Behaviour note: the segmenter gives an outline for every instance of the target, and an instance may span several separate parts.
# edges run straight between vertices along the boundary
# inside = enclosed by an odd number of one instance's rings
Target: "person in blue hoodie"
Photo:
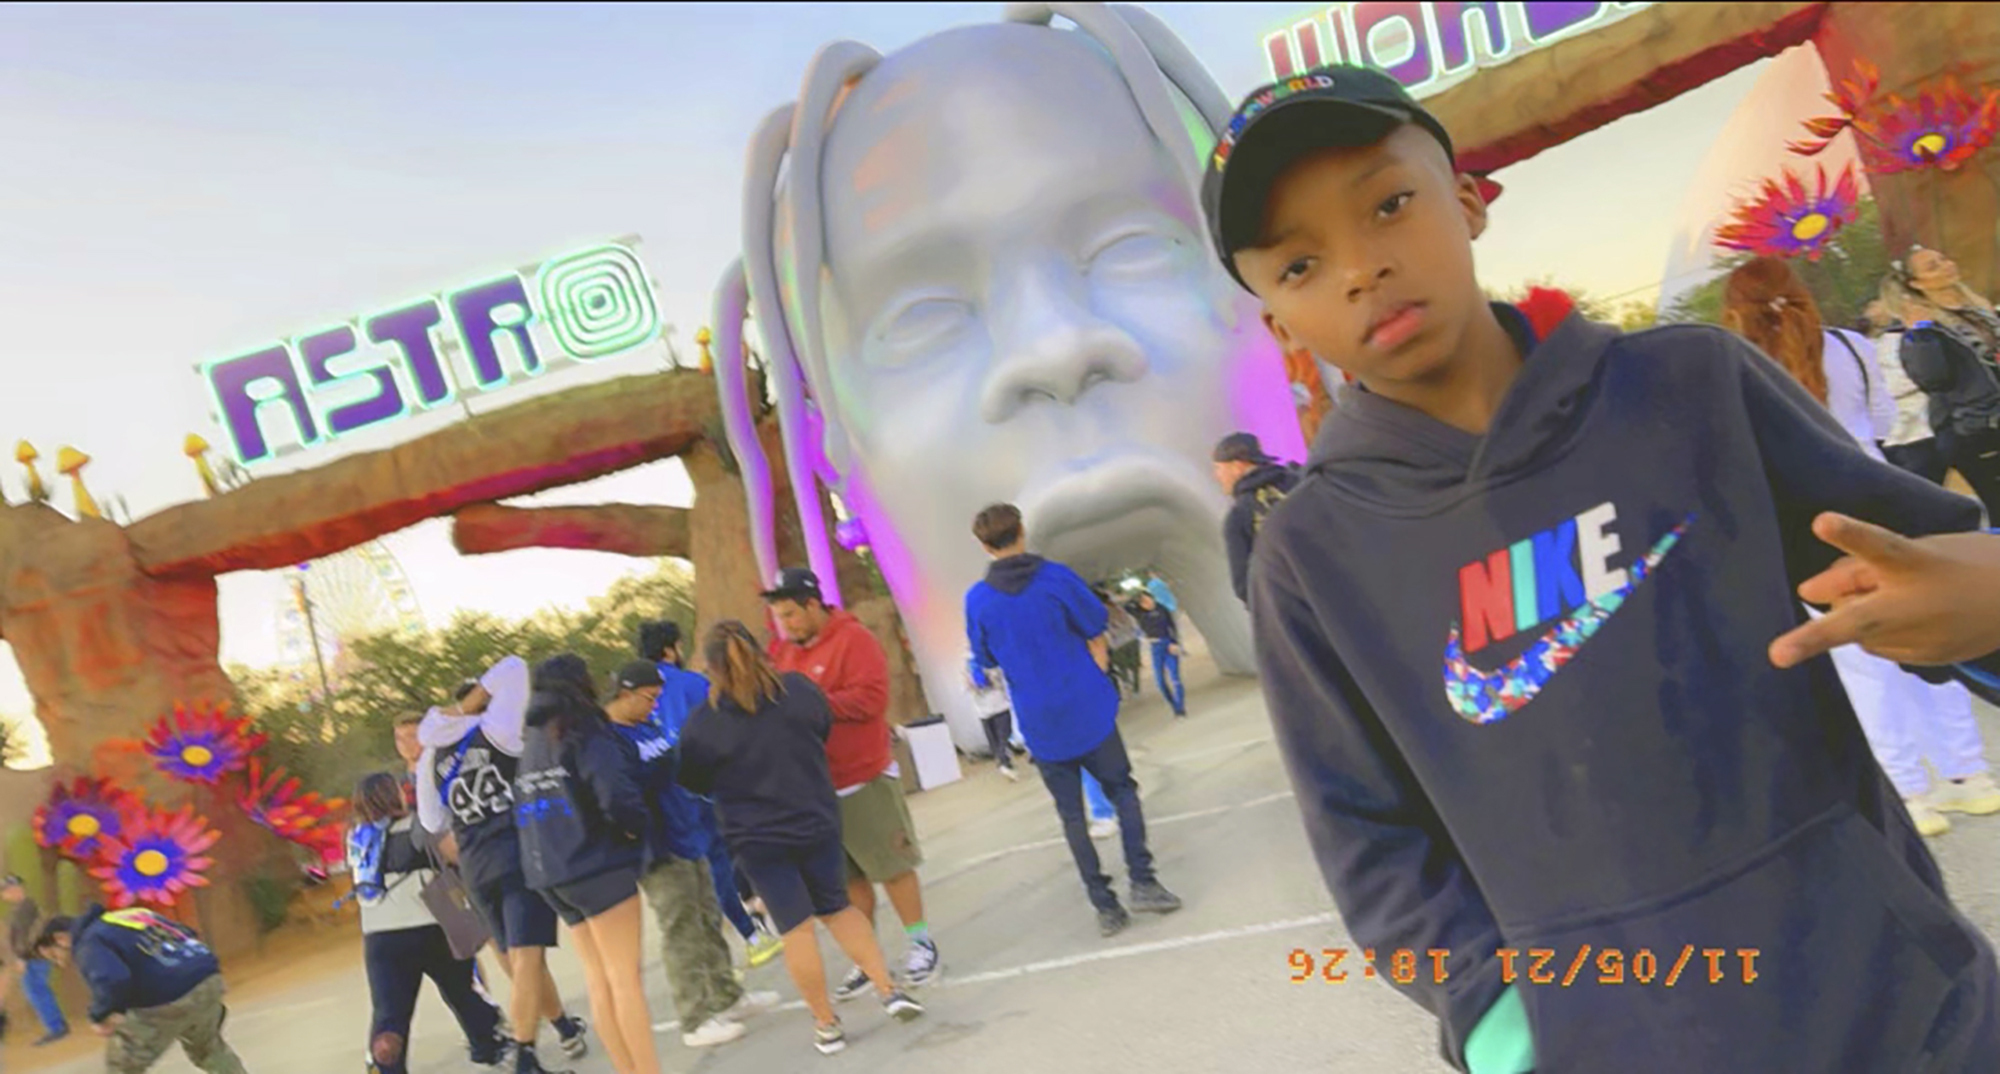
[[[1676,325],[1628,335],[1574,314],[1539,331],[1517,308],[1488,302],[1474,274],[1471,244],[1488,219],[1478,180],[1457,170],[1446,130],[1384,73],[1331,66],[1256,91],[1238,109],[1211,156],[1202,196],[1212,238],[1227,270],[1264,303],[1264,319],[1287,351],[1307,350],[1354,376],[1318,432],[1303,480],[1267,520],[1252,558],[1251,606],[1267,705],[1313,849],[1356,947],[1412,969],[1383,976],[1438,1017],[1447,1061],[1477,1074],[1927,1071],[1956,1074],[2000,1070],[2000,978],[1991,944],[1948,898],[1938,869],[1873,755],[1827,658],[1776,669],[1766,648],[1806,617],[1793,587],[1836,559],[1809,524],[1830,509],[1921,535],[1972,529],[1979,505],[1864,455],[1831,416],[1763,354],[1717,327]]]
[[[523,874],[529,888],[542,896],[569,927],[585,969],[586,986],[598,1031],[619,1074],[658,1074],[660,1068],[641,968],[642,917],[638,881],[652,808],[640,786],[637,754],[610,726],[582,657],[566,652],[542,662],[535,671],[514,795]]]
[[[245,1074],[244,1064],[222,1036],[227,1013],[219,963],[210,948],[189,928],[145,907],[109,911],[94,903],[79,918],[55,917],[46,922],[35,940],[33,954],[63,968],[75,964],[91,993],[88,1019],[99,1034],[107,1036],[106,1067],[109,1074],[142,1074],[178,1042],[192,1066],[209,1074]]]
[[[1001,668],[1010,686],[1018,725],[1061,819],[1065,836],[1105,938],[1121,932],[1131,921],[1103,870],[1091,837],[1083,799],[1082,773],[1096,776],[1116,810],[1130,884],[1131,909],[1162,914],[1179,909],[1182,901],[1158,881],[1147,839],[1137,783],[1116,722],[1120,693],[1108,674],[1108,613],[1102,601],[1073,569],[1027,552],[1027,534],[1019,509],[1007,503],[985,507],[974,519],[973,532],[993,561],[984,580],[973,585],[964,599],[971,658],[982,666]]]
[[[676,745],[688,717],[705,703],[710,685],[704,676],[685,668],[681,626],[669,620],[643,621],[639,627],[638,656],[655,663],[663,681],[650,719],[661,731],[669,747]],[[778,937],[755,921],[745,905],[744,888],[710,803],[698,797],[699,821],[708,830],[708,866],[720,909],[744,940],[748,964],[754,968],[774,959],[781,951]]]

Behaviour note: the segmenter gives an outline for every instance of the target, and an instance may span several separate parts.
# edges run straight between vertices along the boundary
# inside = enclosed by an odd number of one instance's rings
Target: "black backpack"
[[[1990,361],[1982,357],[1971,341],[1951,329],[1929,322],[1922,322],[1911,327],[1900,342],[1898,355],[1912,381],[1929,396],[1929,421],[1935,433],[1950,432],[1961,437],[1990,435],[2000,430],[2000,377]]]

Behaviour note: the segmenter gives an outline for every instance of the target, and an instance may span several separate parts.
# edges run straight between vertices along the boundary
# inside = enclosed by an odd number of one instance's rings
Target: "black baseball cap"
[[[767,601],[786,600],[800,601],[809,598],[824,601],[819,579],[813,571],[806,568],[792,567],[780,570],[776,583],[772,589],[762,592],[761,596]]]
[[[647,660],[634,660],[626,663],[619,668],[612,680],[616,691],[634,690],[664,686],[664,680],[660,670],[654,662]]]
[[[1212,458],[1215,463],[1245,462],[1260,464],[1270,463],[1276,460],[1265,453],[1257,436],[1247,432],[1236,432],[1223,437],[1215,447]]]
[[[1247,289],[1233,263],[1233,254],[1255,243],[1262,226],[1267,197],[1278,176],[1300,158],[1326,148],[1372,146],[1404,124],[1416,123],[1437,139],[1456,166],[1455,150],[1446,129],[1393,78],[1374,69],[1333,64],[1267,85],[1249,94],[1233,115],[1208,160],[1202,188],[1202,203],[1214,245],[1228,273]]]

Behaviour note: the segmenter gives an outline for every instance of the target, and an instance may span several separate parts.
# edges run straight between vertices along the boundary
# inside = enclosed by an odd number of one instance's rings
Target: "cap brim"
[[[810,596],[819,596],[819,591],[795,588],[780,588],[762,592],[760,596],[765,600],[798,599]]]
[[[1226,262],[1234,252],[1255,246],[1261,236],[1269,194],[1278,177],[1295,162],[1319,150],[1373,145],[1388,136],[1395,128],[1413,120],[1413,116],[1395,109],[1362,102],[1310,97],[1301,97],[1275,105],[1254,120],[1240,135],[1220,174],[1218,235]]]

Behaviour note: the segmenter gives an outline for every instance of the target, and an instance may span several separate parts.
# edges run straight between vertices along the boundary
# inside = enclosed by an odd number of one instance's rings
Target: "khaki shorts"
[[[848,877],[882,883],[915,869],[923,860],[903,790],[898,780],[885,774],[865,784],[857,791],[839,799],[843,845],[846,852]]]

